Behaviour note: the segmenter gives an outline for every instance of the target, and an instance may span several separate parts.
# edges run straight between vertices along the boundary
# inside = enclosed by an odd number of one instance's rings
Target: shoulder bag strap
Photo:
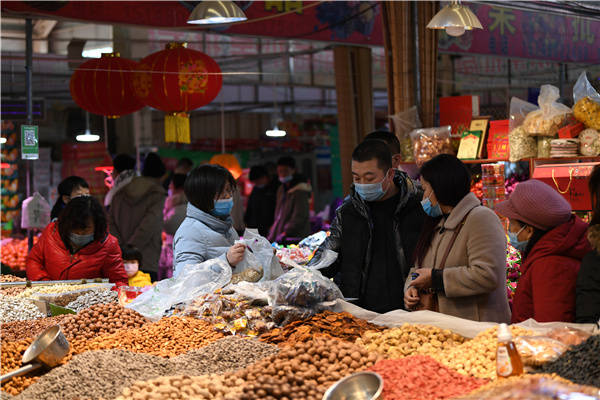
[[[463,226],[465,225],[467,218],[472,210],[470,210],[465,216],[456,228],[452,236],[449,244],[446,250],[439,266],[439,269],[443,269],[445,266],[447,259],[452,248]]]

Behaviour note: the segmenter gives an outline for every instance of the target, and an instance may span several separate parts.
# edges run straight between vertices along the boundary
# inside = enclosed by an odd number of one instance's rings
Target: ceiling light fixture
[[[272,130],[268,130],[265,132],[266,136],[271,137],[285,137],[287,133],[286,132],[285,130],[280,130],[276,124],[275,126]]]
[[[0,137],[0,144],[5,144],[7,142],[7,138],[3,137]]]
[[[481,23],[475,14],[467,6],[460,4],[458,0],[453,0],[451,3],[443,7],[431,20],[426,27],[432,29],[445,29],[446,33],[451,36],[461,36],[466,30],[479,29],[483,29]]]
[[[76,140],[79,142],[95,142],[100,140],[100,136],[96,134],[92,134],[92,133],[89,126],[90,125],[89,118],[89,112],[86,111],[85,118],[86,127],[84,133],[76,136]]]
[[[217,24],[226,24],[248,20],[244,13],[234,1],[222,1],[204,0],[193,9],[187,21],[188,24],[198,24],[202,25]]]
[[[270,130],[266,130],[265,135],[268,137],[285,137],[287,133],[283,130],[279,129],[279,122],[283,121],[283,115],[278,111],[277,98],[277,86],[278,85],[274,84],[274,90],[273,88],[274,96],[274,113],[271,118],[271,123],[273,124],[274,128]]]

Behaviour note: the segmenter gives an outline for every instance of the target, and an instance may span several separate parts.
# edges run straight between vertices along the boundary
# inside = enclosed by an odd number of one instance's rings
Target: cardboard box
[[[535,166],[532,178],[539,180],[549,185],[559,192],[571,205],[574,211],[590,211],[592,207],[590,192],[588,186],[588,181],[594,167],[600,163],[600,162],[590,162],[586,163],[548,164]]]

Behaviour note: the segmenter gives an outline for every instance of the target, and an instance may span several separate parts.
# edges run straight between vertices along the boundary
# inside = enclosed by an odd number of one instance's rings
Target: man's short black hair
[[[389,131],[381,130],[377,130],[368,134],[363,140],[381,140],[385,142],[391,151],[392,155],[400,154],[401,150],[400,143],[396,135]]]
[[[390,150],[386,143],[381,140],[365,140],[355,148],[352,154],[352,160],[359,162],[366,162],[375,159],[379,168],[386,171],[392,167],[392,155]]]
[[[290,156],[284,156],[278,159],[277,166],[286,166],[290,168],[295,169],[296,168],[296,164],[295,159]]]
[[[176,165],[176,167],[183,167],[188,169],[192,169],[194,165],[194,164],[191,159],[190,159],[186,157],[179,159]]]
[[[166,172],[166,167],[159,155],[155,153],[151,152],[146,157],[144,162],[144,166],[142,171],[142,175],[146,177],[157,178],[161,178]]]
[[[142,267],[142,262],[143,260],[141,251],[132,245],[128,244],[121,246],[122,255],[122,259],[125,261],[130,261],[134,260],[138,261],[138,268],[141,269]]]
[[[251,167],[249,174],[249,180],[252,182],[256,181],[261,178],[264,177],[268,177],[268,173],[267,169],[263,166],[261,165],[257,165],[259,166],[255,166]]]
[[[187,177],[184,186],[184,191],[188,200],[192,205],[205,212],[208,213],[214,209],[214,199],[223,192],[227,182],[233,190],[237,189],[235,180],[229,171],[223,167],[218,165],[202,165],[193,169]]]
[[[188,175],[184,174],[175,173],[172,177],[172,181],[175,189],[179,189],[184,187],[184,184]]]
[[[127,154],[118,154],[113,160],[113,164],[114,170],[120,173],[126,170],[131,170],[135,168],[136,162],[134,158]]]

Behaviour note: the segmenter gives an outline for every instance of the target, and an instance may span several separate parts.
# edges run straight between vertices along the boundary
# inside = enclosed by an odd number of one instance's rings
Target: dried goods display
[[[357,318],[346,312],[340,313],[325,311],[314,316],[306,320],[293,322],[281,328],[276,328],[260,337],[261,341],[278,344],[281,343],[288,343],[305,342],[312,339],[316,335],[322,335],[329,336],[353,342],[365,332],[370,330],[375,331],[382,331],[384,328],[367,322],[367,321]]]
[[[212,325],[205,321],[189,317],[175,317],[165,317],[157,322],[148,324],[139,328],[131,328],[118,331],[114,330],[111,335],[102,335],[85,343],[85,350],[117,349],[128,350],[134,352],[146,353],[164,357],[172,357],[183,354],[192,349],[197,349],[207,345],[223,337],[222,333],[216,331]]]
[[[590,333],[571,327],[564,326],[562,327],[556,328],[547,333],[546,336],[559,341],[569,346],[577,345],[583,342],[588,339],[591,335]]]
[[[24,278],[18,277],[14,275],[6,274],[2,274],[4,275],[0,275],[0,282],[24,282],[27,280]]]
[[[37,285],[26,289],[16,297],[21,298],[30,298],[46,300],[58,305],[65,305],[74,300],[81,295],[94,288],[104,287],[108,289],[111,285],[93,284],[66,284],[62,283],[60,284]]]
[[[452,347],[439,353],[430,355],[438,362],[463,374],[485,379],[496,379],[496,361],[497,339],[497,327],[486,330],[477,335],[474,339],[467,341],[460,345]],[[513,337],[522,336],[532,336],[532,332],[528,330],[511,325],[510,329]]]
[[[116,303],[118,299],[118,295],[116,291],[103,289],[95,288],[84,294],[79,296],[74,300],[67,304],[66,307],[75,311],[79,312],[94,305],[101,304]]]
[[[538,366],[556,359],[567,350],[568,346],[557,340],[542,336],[535,336],[531,337],[525,336],[515,338],[515,344],[520,355],[525,365]]]
[[[251,306],[250,302],[233,298],[216,293],[201,296],[193,301],[190,305],[185,308],[183,315],[201,318],[214,325],[216,329],[227,334],[238,334],[250,336],[257,336],[266,332],[272,329],[276,326],[271,317],[272,307],[259,307]]]
[[[0,295],[0,322],[3,323],[33,319],[46,317],[30,300]]]
[[[577,385],[554,374],[533,374],[499,380],[490,383],[456,400],[503,400],[507,399],[516,400],[553,400],[558,399],[571,400],[582,399],[591,400],[600,396],[600,389],[592,387]]]
[[[425,355],[438,353],[442,350],[448,349],[466,341],[463,337],[448,330],[443,330],[433,326],[405,324],[401,327],[388,329],[380,332],[369,331],[364,333],[361,337],[357,339],[356,344],[364,347],[370,351],[379,353],[389,359],[393,359],[405,357],[415,354]]]
[[[243,386],[243,398],[251,400],[292,398],[312,400],[321,399],[327,388],[341,378],[353,373],[373,366],[378,359],[378,355],[351,343],[332,338],[320,337],[307,342],[298,342],[289,346],[282,347],[278,354],[254,364],[234,374],[248,383]]]
[[[441,365],[430,357],[421,355],[416,355],[397,360],[380,360],[368,370],[378,373],[384,380],[383,398],[387,400],[435,400],[448,399],[468,393],[487,383],[486,380],[468,377]]]
[[[410,136],[414,145],[414,158],[418,166],[420,166],[427,161],[440,154],[455,154],[450,138],[451,126],[446,126],[446,127],[422,129],[417,129],[411,132]]]
[[[600,335],[593,335],[585,341],[573,347],[567,351],[555,361],[549,363],[542,366],[542,372],[555,373],[578,384],[600,387]]]
[[[512,163],[523,159],[535,157],[537,156],[537,143],[535,138],[528,135],[522,127],[518,127],[509,132],[509,139],[510,155],[509,159]]]
[[[526,117],[523,123],[523,128],[529,135],[536,136],[554,136],[558,133],[558,129],[562,127],[566,122],[568,117],[572,112],[570,108],[558,102],[560,95],[559,89],[551,85],[542,85],[540,89],[540,94],[538,98],[538,103],[541,109],[530,112]]]
[[[596,156],[600,155],[600,134],[597,130],[591,129],[586,129],[579,134],[580,148],[579,147],[580,153],[584,156]]]
[[[7,323],[3,323],[0,327],[0,334],[2,342],[10,342],[35,337],[49,327],[53,325],[61,324],[68,315],[59,315],[59,316],[43,318],[32,320],[15,321]]]
[[[577,120],[583,123],[589,128],[600,130],[600,105],[594,101],[589,97],[584,97],[577,101],[574,106],[573,111],[574,115]]]
[[[20,367],[23,354],[34,339],[24,339],[24,340],[2,343],[2,350],[0,353],[0,371],[3,375]],[[14,395],[18,394],[25,388],[34,383],[39,377],[35,374],[29,374],[16,378],[3,384],[2,385],[2,391]]]

